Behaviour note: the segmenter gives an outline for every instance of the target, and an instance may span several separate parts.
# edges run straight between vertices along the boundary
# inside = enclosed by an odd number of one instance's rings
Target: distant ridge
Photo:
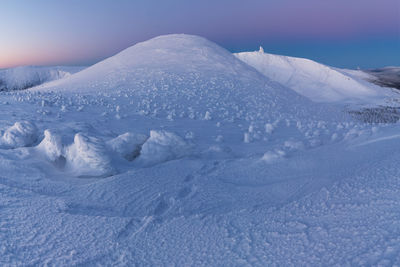
[[[261,46],[260,51],[252,52],[246,52],[234,54],[240,59],[253,67],[270,79],[290,88],[302,95],[307,97],[316,102],[323,102],[354,101],[367,100],[368,98],[378,96],[377,88],[371,84],[360,78],[349,74],[346,70],[342,70],[330,67],[308,59],[269,54],[265,53]]]

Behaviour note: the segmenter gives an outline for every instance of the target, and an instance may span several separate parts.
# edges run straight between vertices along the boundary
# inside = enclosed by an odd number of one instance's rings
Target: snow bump
[[[34,123],[27,121],[20,121],[22,122],[17,122],[12,126],[5,130],[4,134],[1,138],[0,145],[7,147],[5,148],[10,148],[25,147],[33,145],[37,141],[38,135],[38,131],[36,126]]]
[[[111,159],[107,150],[104,143],[99,139],[94,137],[90,137],[85,135],[81,133],[75,135],[73,144],[67,148],[66,153],[66,169],[72,172],[75,176],[82,177],[104,177],[109,176],[115,173],[115,171],[111,163]]]
[[[148,136],[141,134],[137,134],[129,132],[124,134],[123,134],[107,142],[107,146],[113,151],[127,160],[130,161],[134,160],[139,154],[142,146],[148,138]]]
[[[184,139],[174,133],[162,130],[151,130],[150,133],[150,138],[143,144],[139,159],[146,164],[154,164],[176,159],[189,155],[191,152],[191,145],[187,143]]]

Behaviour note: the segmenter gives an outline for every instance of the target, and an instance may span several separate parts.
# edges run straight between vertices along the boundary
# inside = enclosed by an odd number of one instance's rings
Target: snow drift
[[[55,80],[60,79],[66,77],[83,69],[83,67],[49,67],[27,66],[19,67],[0,70],[0,91],[4,91],[21,90],[36,86],[42,84],[46,82]]]
[[[167,161],[181,158],[190,154],[191,150],[191,146],[182,138],[174,133],[165,131],[161,131],[152,130],[150,133],[150,137],[143,145],[140,154],[139,160],[146,165],[150,165]]]
[[[76,177],[105,177],[114,174],[115,170],[112,165],[112,158],[103,141],[98,138],[85,135],[81,133],[77,133],[74,137],[73,143],[68,145],[63,144],[61,136],[53,131],[47,129],[44,132],[44,139],[34,149],[42,155],[45,159],[51,163],[57,168]]]
[[[79,133],[75,135],[73,144],[66,148],[66,170],[72,172],[75,176],[82,177],[103,177],[111,175],[115,172],[111,162],[111,158],[105,147],[104,143],[99,139],[91,136],[87,136],[83,134]]]
[[[66,161],[64,150],[64,147],[62,141],[61,136],[56,133],[48,129],[44,131],[44,138],[38,146],[36,146],[36,150],[41,154],[44,155],[45,159],[52,163],[56,168],[62,169],[65,167]]]
[[[48,129],[44,131],[44,139],[35,147],[31,149],[36,152],[31,155],[44,159],[58,169],[68,175],[86,178],[105,177],[113,175],[118,173],[118,166],[141,166],[151,166],[168,161],[182,158],[191,154],[193,146],[184,139],[172,132],[161,130],[150,130],[150,136],[142,134],[127,132],[105,142],[103,139],[81,133],[74,134],[73,143],[64,144],[60,135],[52,130]],[[20,147],[29,145],[36,140],[37,129],[31,124],[27,122],[17,122],[14,126],[10,127],[5,133],[3,138],[5,143],[11,147]],[[10,135],[9,131],[13,133],[13,138],[8,137]],[[134,165],[131,165],[135,159]]]
[[[355,101],[366,100],[369,98],[378,96],[377,87],[353,76],[349,75],[344,71],[327,66],[308,59],[276,55],[265,53],[261,47],[259,52],[246,52],[235,54],[239,59],[253,67],[272,80],[280,83],[292,89],[298,93],[314,101],[319,102]]]
[[[129,132],[124,134],[123,134],[107,142],[107,145],[111,151],[113,151],[119,155],[120,156],[129,161],[131,161],[135,159],[139,154],[142,146],[146,141],[148,138],[148,136],[141,134],[137,134]]]

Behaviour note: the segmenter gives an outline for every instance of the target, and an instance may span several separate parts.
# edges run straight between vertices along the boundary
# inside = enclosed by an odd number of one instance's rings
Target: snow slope
[[[36,86],[44,83],[50,81],[60,79],[66,77],[83,69],[85,67],[48,67],[28,66],[23,67],[19,67],[0,70],[0,91],[4,91],[21,90]]]
[[[36,91],[78,92],[82,94],[117,93],[125,94],[136,102],[141,101],[140,105],[148,107],[149,112],[161,112],[165,116],[199,116],[204,118],[219,117],[225,119],[233,120],[238,117],[246,117],[255,119],[276,118],[288,113],[293,114],[305,112],[312,116],[309,106],[315,106],[305,98],[279,84],[270,81],[251,67],[234,57],[231,53],[217,45],[201,37],[189,35],[178,34],[157,37],[145,42],[134,45],[118,54],[82,71],[64,79],[58,80],[35,88]]]
[[[359,77],[361,75],[353,75],[348,71],[330,67],[308,59],[276,55],[265,53],[261,47],[259,52],[246,52],[234,54],[240,59],[256,69],[272,80],[280,83],[307,97],[312,100],[318,102],[373,102],[389,93],[389,91],[374,85]]]
[[[281,85],[270,80],[223,49],[201,37],[181,35],[159,37],[132,47],[84,71],[33,89],[0,93],[0,266],[169,266],[326,266],[377,265],[388,266],[400,264],[400,198],[398,134],[399,124],[367,124],[345,115],[342,109],[325,104],[317,104]]]

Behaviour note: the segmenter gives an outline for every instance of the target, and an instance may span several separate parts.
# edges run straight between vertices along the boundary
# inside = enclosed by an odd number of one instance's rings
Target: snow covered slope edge
[[[272,80],[280,83],[292,89],[302,95],[307,97],[316,102],[364,102],[371,98],[379,97],[382,92],[377,92],[380,88],[361,79],[349,75],[344,71],[327,66],[308,59],[276,55],[265,53],[261,47],[259,52],[249,52],[237,53],[235,56],[253,67]]]

